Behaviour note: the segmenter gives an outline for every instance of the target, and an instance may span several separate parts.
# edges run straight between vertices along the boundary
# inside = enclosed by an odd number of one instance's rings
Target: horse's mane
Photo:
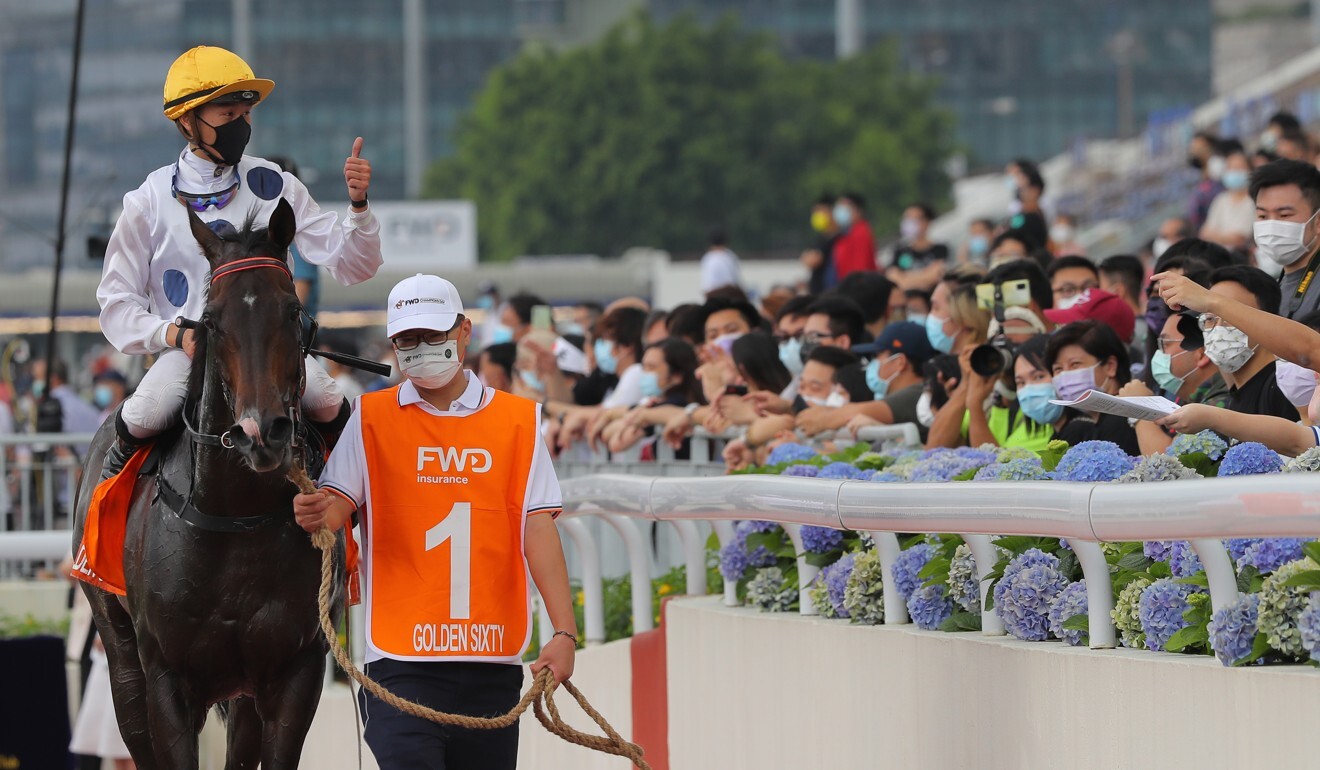
[[[257,210],[253,208],[245,219],[242,229],[220,236],[224,244],[224,250],[213,265],[213,269],[233,261],[252,256],[269,256],[279,259],[287,257],[287,250],[281,251],[268,238],[268,228],[256,225]],[[199,325],[195,330],[196,345],[187,388],[188,408],[200,399],[205,378],[205,366],[208,338],[206,327]],[[210,281],[209,276],[204,290],[209,308]]]

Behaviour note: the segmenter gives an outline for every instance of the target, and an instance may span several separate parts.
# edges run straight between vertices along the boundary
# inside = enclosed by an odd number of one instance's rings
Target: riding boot
[[[328,422],[318,422],[310,419],[306,422],[317,431],[323,441],[327,453],[335,448],[338,439],[348,420],[351,413],[350,403],[345,399],[341,403],[338,414]]]
[[[147,440],[137,438],[130,432],[119,411],[115,411],[115,418],[116,439],[107,450],[102,470],[101,479],[106,480],[118,475],[137,450]]]

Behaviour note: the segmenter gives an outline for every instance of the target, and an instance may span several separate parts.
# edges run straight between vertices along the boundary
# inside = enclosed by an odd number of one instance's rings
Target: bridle
[[[315,342],[318,326],[317,321],[300,306],[299,330],[301,358],[299,362],[299,383],[291,404],[285,404],[294,425],[294,450],[298,449],[301,418],[301,399],[306,386],[306,370],[302,362]],[[254,256],[231,261],[213,269],[208,283],[212,286],[221,278],[250,270],[261,269],[278,269],[292,281],[293,276],[287,261],[267,256]],[[193,443],[233,450],[234,446],[229,430],[217,435],[201,432],[190,420],[186,408],[183,413],[183,423]],[[183,329],[215,331],[207,317],[201,322],[180,318],[175,322]],[[233,405],[232,396],[221,382],[223,398],[232,411]]]

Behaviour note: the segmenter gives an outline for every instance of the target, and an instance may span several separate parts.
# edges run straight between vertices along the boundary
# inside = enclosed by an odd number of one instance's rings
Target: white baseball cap
[[[434,275],[419,274],[401,281],[390,291],[387,310],[387,335],[391,337],[410,329],[425,329],[439,331],[449,331],[454,327],[458,316],[464,312],[461,299],[454,285],[449,281]]]

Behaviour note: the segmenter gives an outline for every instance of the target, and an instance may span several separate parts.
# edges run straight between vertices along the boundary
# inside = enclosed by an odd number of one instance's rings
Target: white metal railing
[[[620,531],[635,518],[682,523],[755,519],[781,523],[801,552],[797,529],[804,524],[870,532],[876,538],[885,579],[886,624],[908,622],[894,589],[891,568],[899,547],[894,532],[950,533],[962,535],[975,553],[985,608],[986,578],[994,564],[993,535],[1029,535],[1067,538],[1078,557],[1087,583],[1091,648],[1115,647],[1115,631],[1110,616],[1113,589],[1099,542],[1189,539],[1207,573],[1213,607],[1219,609],[1238,597],[1235,573],[1220,539],[1242,537],[1320,537],[1320,478],[1306,473],[1131,485],[1058,482],[981,482],[884,484],[754,475],[717,478],[674,478],[603,475],[564,481],[566,523],[579,516],[607,516]],[[638,555],[633,563],[634,623],[638,631],[651,627],[650,596],[640,597],[638,574],[649,574],[649,563]],[[798,561],[803,614],[815,614],[804,590],[818,571]],[[983,634],[1000,635],[1004,630],[993,610],[983,610]],[[733,528],[715,526],[722,545],[730,540]],[[704,554],[698,570],[704,575]]]
[[[0,532],[52,529],[63,522],[56,520],[70,514],[81,474],[83,454],[93,434],[15,434],[0,436]]]

